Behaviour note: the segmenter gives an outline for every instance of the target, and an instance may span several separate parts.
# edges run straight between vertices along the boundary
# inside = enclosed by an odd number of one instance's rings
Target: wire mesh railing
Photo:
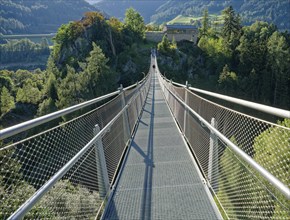
[[[142,82],[106,96],[112,98],[108,102],[77,117],[46,130],[41,131],[34,135],[13,143],[7,143],[0,148],[0,219],[18,219],[24,217],[24,219],[94,219],[101,209],[110,186],[113,182],[120,163],[143,106],[150,85],[149,83],[149,75]],[[4,142],[6,137],[13,140],[13,135],[31,128],[28,121],[24,126],[16,126],[12,129],[1,130]],[[57,113],[55,118],[65,115]],[[50,116],[48,120],[42,120],[45,122],[53,120]],[[31,127],[39,126],[41,121]]]
[[[198,162],[207,181],[215,196],[215,200],[220,204],[225,218],[234,219],[290,219],[290,177],[290,118],[286,119],[276,124],[261,120],[227,108],[207,100],[199,96],[184,86],[182,87],[174,86],[171,82],[160,75],[159,77],[164,94],[169,106],[179,125],[182,132]]]

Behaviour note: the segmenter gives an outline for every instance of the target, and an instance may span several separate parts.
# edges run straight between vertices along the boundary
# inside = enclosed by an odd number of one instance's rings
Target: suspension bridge
[[[0,151],[0,198],[0,219],[193,219],[290,219],[290,121],[290,111],[279,109],[209,92],[173,82],[162,76],[158,68],[156,57],[152,54],[150,68],[146,77],[140,82],[126,88],[120,87],[118,91],[79,104],[14,126],[0,131],[1,146]],[[285,121],[278,123],[274,123],[233,110],[210,100],[210,98],[218,99],[253,109]]]

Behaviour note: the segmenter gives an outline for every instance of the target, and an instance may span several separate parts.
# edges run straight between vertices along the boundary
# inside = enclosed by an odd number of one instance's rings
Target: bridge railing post
[[[138,94],[141,106],[140,107],[141,109],[143,98],[143,94],[142,90],[144,89],[141,88],[142,84],[141,85],[139,81],[138,84],[138,93],[140,94]],[[138,102],[136,102],[136,106],[137,116],[140,111],[139,107],[138,106]]]
[[[97,173],[98,184],[99,190],[99,194],[101,198],[105,198],[110,186],[108,174],[107,169],[105,156],[104,151],[102,140],[101,136],[100,138],[97,139],[95,143],[95,153],[96,157]],[[93,133],[95,137],[100,131],[100,128],[98,124],[97,124],[93,130]]]
[[[173,96],[169,96],[171,97],[172,107],[172,111],[175,118],[177,117],[177,111],[176,113],[177,105],[177,101],[175,97]],[[169,87],[172,92],[173,90],[173,82],[171,78]]]
[[[186,82],[185,94],[185,98],[184,101],[186,105],[183,107],[185,108],[184,111],[184,120],[183,129],[183,133],[186,137],[187,123],[187,121],[189,112],[188,108],[185,106],[189,104],[188,91],[190,90],[188,90],[190,86],[190,83],[189,85],[187,80]]]
[[[212,187],[215,191],[216,193],[218,190],[218,180],[212,177],[214,176],[218,176],[219,169],[218,166],[218,139],[216,135],[211,131],[210,134],[210,143],[209,152],[208,171],[208,180]],[[217,128],[217,122],[215,118],[212,118],[211,121],[211,125],[215,128]]]
[[[124,112],[123,119],[123,123],[124,137],[124,141],[126,142],[128,138],[129,137],[131,132],[130,129],[128,113],[128,109],[127,108]],[[125,93],[123,89],[123,85],[121,84],[119,88],[119,91],[121,95],[121,101],[122,109],[126,106]]]

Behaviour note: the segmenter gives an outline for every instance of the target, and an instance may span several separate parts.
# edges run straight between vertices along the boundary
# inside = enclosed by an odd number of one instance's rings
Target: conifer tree
[[[224,25],[222,29],[222,33],[224,40],[226,48],[231,52],[234,52],[239,43],[239,38],[240,40],[242,26],[241,25],[240,16],[235,14],[235,12],[232,6],[231,6],[227,8],[222,12],[224,20]],[[234,56],[234,54],[231,55]]]
[[[274,105],[281,104],[285,106],[289,105],[289,98],[283,97],[283,95],[287,96],[289,93],[289,89],[288,87],[290,79],[290,75],[289,71],[290,65],[289,63],[290,59],[290,54],[289,56],[290,49],[286,41],[285,37],[280,34],[276,30],[271,36],[268,41],[267,45],[268,57],[268,64],[275,78],[274,93],[274,98],[273,103]]]
[[[238,37],[239,37],[241,29],[240,18],[238,14],[237,16],[232,6],[230,6],[224,10],[222,12],[224,20],[224,25],[222,31],[223,35],[226,40],[230,40],[233,37],[237,38]]]
[[[208,9],[205,9],[203,12],[202,25],[200,29],[199,27],[199,37],[201,38],[203,36],[208,36],[208,34],[210,26],[209,22]]]

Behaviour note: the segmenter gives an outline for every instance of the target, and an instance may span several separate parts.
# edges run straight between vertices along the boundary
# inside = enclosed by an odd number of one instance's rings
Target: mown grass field
[[[178,15],[178,16],[171,20],[172,21],[167,22],[167,24],[195,24],[196,22],[200,22],[202,20],[202,16],[198,17],[192,17],[188,16]],[[222,15],[209,15],[209,17],[210,21],[214,24],[219,25],[223,23],[223,20]]]

